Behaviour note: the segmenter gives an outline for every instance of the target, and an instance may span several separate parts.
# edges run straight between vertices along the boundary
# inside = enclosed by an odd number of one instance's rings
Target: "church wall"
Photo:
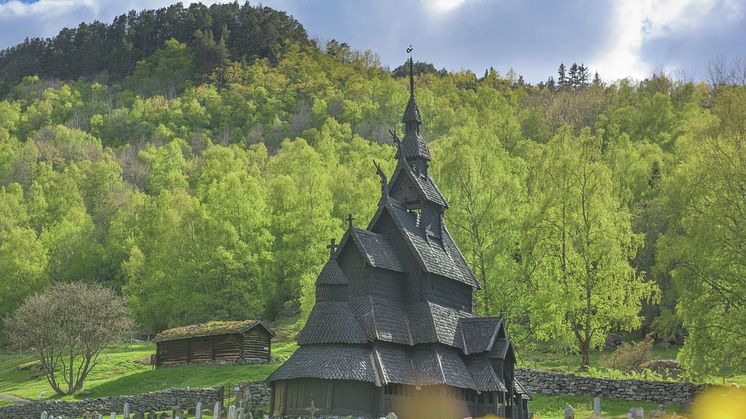
[[[471,312],[472,308],[472,287],[458,282],[451,279],[442,277],[437,275],[428,274],[428,285],[426,288],[426,294],[429,301],[440,305],[458,310]]]
[[[373,229],[373,231],[383,235],[391,242],[392,246],[405,264],[408,273],[404,281],[403,288],[404,292],[403,301],[424,301],[424,286],[425,278],[420,266],[415,256],[412,252],[388,213],[384,213],[379,219]]]
[[[403,202],[420,200],[417,190],[408,177],[405,174],[401,173],[395,180],[395,181],[390,188],[390,196],[397,200]]]
[[[366,267],[365,261],[356,246],[349,245],[344,248],[342,252],[337,258],[340,267],[345,274],[347,278],[349,286],[348,290],[350,297],[366,295],[369,292]]]
[[[373,384],[353,381],[310,379],[295,379],[291,380],[278,380],[273,383],[272,417],[295,416],[308,416],[312,401],[317,411],[314,416],[360,416],[371,417],[376,414],[376,396],[380,391]]]
[[[400,273],[383,269],[367,266],[366,269],[369,280],[369,284],[370,294],[376,296],[384,297],[390,300],[398,301],[402,301],[405,290],[404,288],[405,276]]]

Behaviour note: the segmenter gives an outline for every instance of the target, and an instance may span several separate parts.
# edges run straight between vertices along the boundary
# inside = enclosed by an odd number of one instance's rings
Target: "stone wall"
[[[688,404],[694,396],[703,390],[705,386],[684,382],[673,382],[611,379],[584,377],[553,372],[518,368],[516,372],[516,377],[530,392],[550,395],[562,394],[606,397],[634,401],[647,401],[657,403],[671,403]]]
[[[217,401],[223,404],[224,398],[224,391],[222,386],[213,388],[173,389],[136,395],[100,398],[91,398],[73,402],[53,401],[41,401],[12,406],[0,407],[0,419],[38,419],[43,411],[58,416],[79,417],[88,412],[97,412],[105,416],[113,412],[123,413],[124,404],[129,403],[131,412],[144,412],[170,410],[175,407],[179,407],[183,409],[194,409],[198,402],[202,402],[204,409],[211,409]]]

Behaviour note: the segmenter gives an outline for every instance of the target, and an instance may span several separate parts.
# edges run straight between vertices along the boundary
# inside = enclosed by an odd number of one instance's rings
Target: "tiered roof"
[[[481,287],[444,224],[442,214],[449,207],[447,201],[427,171],[431,153],[419,133],[420,116],[413,89],[402,120],[405,122],[405,134],[395,158],[399,159],[390,185],[398,186],[408,201],[403,203],[393,196],[382,172],[382,198],[378,209],[366,230],[354,228],[351,223],[340,244],[339,250],[333,253],[317,279],[317,301],[303,330],[297,335],[300,349],[268,379],[319,378],[319,379],[354,380],[384,385],[389,383],[420,385],[439,384],[480,391],[507,391],[507,385],[491,366],[490,358],[506,359],[513,347],[505,334],[501,317],[475,318],[471,312],[471,292]],[[347,289],[364,274],[343,262],[350,252],[356,252],[365,263],[365,271],[402,287],[393,287],[388,292],[379,293],[356,285],[354,295]],[[469,306],[458,309],[447,299],[431,298],[425,291],[411,291],[417,289],[417,281],[431,280],[468,293]],[[393,288],[401,294],[394,298],[390,293]],[[418,199],[411,201],[412,190]]]

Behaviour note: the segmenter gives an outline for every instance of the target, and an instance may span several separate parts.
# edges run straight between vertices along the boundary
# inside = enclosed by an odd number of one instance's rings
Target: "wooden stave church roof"
[[[495,354],[504,357],[511,346],[496,338],[502,326],[501,318],[473,319],[473,314],[452,309],[427,301],[415,303],[386,300],[370,295],[331,305],[327,302],[317,303],[306,327],[299,335],[298,341],[301,347],[291,358],[269,377],[268,381],[297,378],[342,379],[371,382],[381,385],[391,383],[422,385],[440,384],[483,391],[507,391],[506,386],[491,368],[485,372],[489,362],[485,357],[473,358],[468,355],[488,352],[491,357],[493,346],[497,346]],[[373,231],[380,219],[386,215],[390,217],[422,271],[435,276],[446,278],[476,289],[481,287],[444,224],[438,241],[417,225],[417,220],[405,204],[388,195],[385,187],[378,209],[366,230],[351,228],[345,233],[338,252],[329,260],[338,268],[335,258],[351,241],[370,267],[406,274],[408,268],[387,237]],[[415,188],[423,201],[447,209],[447,201],[426,171],[415,173],[407,161],[411,158],[430,160],[429,153],[417,130],[415,137],[410,129],[397,153],[398,164],[391,182],[405,176]],[[364,374],[357,370],[347,371],[336,367],[311,366],[323,358],[334,359],[352,351],[361,365],[365,365]],[[324,333],[323,328],[332,328],[348,322],[350,333]],[[347,283],[342,281],[332,284],[325,277],[326,266],[316,285],[333,285],[347,289]],[[407,113],[419,123],[419,112],[412,96]],[[357,319],[359,329],[351,323]],[[418,146],[409,150],[411,143]],[[354,352],[354,347],[364,352]]]

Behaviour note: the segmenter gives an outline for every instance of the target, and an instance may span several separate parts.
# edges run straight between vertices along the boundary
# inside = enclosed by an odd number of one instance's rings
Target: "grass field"
[[[534,396],[529,405],[530,410],[534,412],[536,417],[549,419],[560,418],[564,418],[564,408],[568,404],[574,407],[576,418],[586,418],[591,416],[593,410],[592,408],[593,398],[581,396],[548,396],[539,394]],[[630,407],[643,407],[646,413],[657,409],[659,404],[643,402],[635,402],[613,399],[602,399],[602,412],[601,416],[604,418],[624,418]],[[666,408],[667,413],[675,413],[685,411],[682,405],[667,405]]]
[[[207,387],[219,385],[233,385],[241,381],[250,381],[264,378],[276,368],[296,349],[295,342],[277,342],[272,345],[275,360],[272,364],[223,366],[189,365],[155,369],[148,365],[150,357],[155,351],[155,345],[151,343],[136,343],[111,347],[100,355],[98,362],[86,383],[85,390],[90,391],[90,397],[110,396],[141,393],[175,387]],[[29,370],[18,370],[17,366],[34,362],[30,356],[0,354],[0,392],[31,400],[52,398],[73,399],[73,396],[58,397],[50,389],[42,373]]]

